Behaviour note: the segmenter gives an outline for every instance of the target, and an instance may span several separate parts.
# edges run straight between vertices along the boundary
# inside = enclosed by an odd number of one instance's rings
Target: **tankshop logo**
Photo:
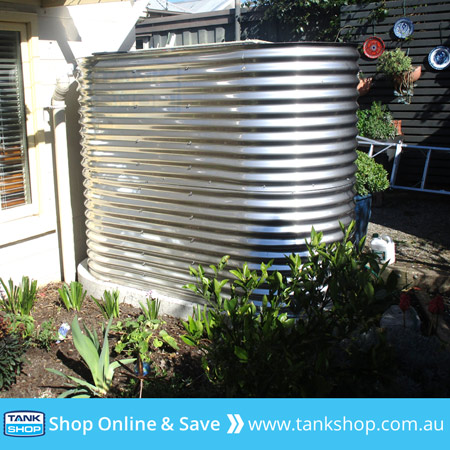
[[[12,411],[4,413],[4,435],[15,437],[32,437],[43,436],[45,433],[45,417],[44,413],[36,411]]]

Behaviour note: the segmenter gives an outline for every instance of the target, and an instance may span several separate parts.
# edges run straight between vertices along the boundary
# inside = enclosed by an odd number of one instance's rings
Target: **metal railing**
[[[406,144],[401,141],[397,142],[383,142],[374,140],[359,136],[357,136],[358,146],[368,146],[369,148],[368,155],[373,158],[391,149],[395,149],[394,159],[390,179],[390,187],[394,189],[399,189],[450,195],[450,191],[443,189],[429,189],[425,187],[428,174],[431,155],[432,151],[439,152],[450,152],[450,148],[442,147],[422,146]],[[418,183],[419,187],[415,186],[402,186],[397,184],[396,181],[402,153],[409,149],[426,151],[425,161],[420,182]]]

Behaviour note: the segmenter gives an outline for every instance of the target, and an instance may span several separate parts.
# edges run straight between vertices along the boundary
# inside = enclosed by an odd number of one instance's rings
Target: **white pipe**
[[[70,180],[68,151],[66,127],[65,99],[70,87],[70,80],[67,76],[64,80],[58,79],[57,84],[52,99],[52,105],[51,109],[55,155],[55,161],[57,188],[57,199],[59,211],[58,217],[61,261],[63,279],[68,283],[75,281],[76,277],[75,244],[74,240],[73,213],[71,203]]]

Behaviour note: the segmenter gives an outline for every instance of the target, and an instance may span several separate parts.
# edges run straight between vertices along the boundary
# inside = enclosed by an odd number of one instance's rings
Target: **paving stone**
[[[383,328],[393,328],[397,327],[406,328],[412,331],[420,332],[421,322],[416,310],[411,306],[404,314],[398,305],[392,305],[383,315],[380,321],[380,326]]]

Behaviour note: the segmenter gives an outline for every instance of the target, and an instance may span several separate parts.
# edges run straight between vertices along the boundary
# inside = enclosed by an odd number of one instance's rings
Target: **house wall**
[[[8,217],[0,211],[0,277],[7,279],[11,276],[17,283],[24,274],[38,280],[39,284],[62,279],[69,281],[75,279],[77,264],[85,258],[86,250],[83,186],[81,165],[77,85],[73,76],[78,58],[97,52],[130,50],[134,43],[134,25],[145,9],[146,0],[139,0],[135,2],[119,2],[40,8],[33,2],[27,1],[15,3],[0,1],[0,25],[25,24],[27,32],[31,58],[29,89],[34,99],[32,115],[33,127],[27,126],[28,139],[34,142],[30,147],[30,175],[34,186],[33,211],[24,217]],[[57,83],[67,91],[63,97],[52,101]],[[55,140],[55,129],[58,136]]]

